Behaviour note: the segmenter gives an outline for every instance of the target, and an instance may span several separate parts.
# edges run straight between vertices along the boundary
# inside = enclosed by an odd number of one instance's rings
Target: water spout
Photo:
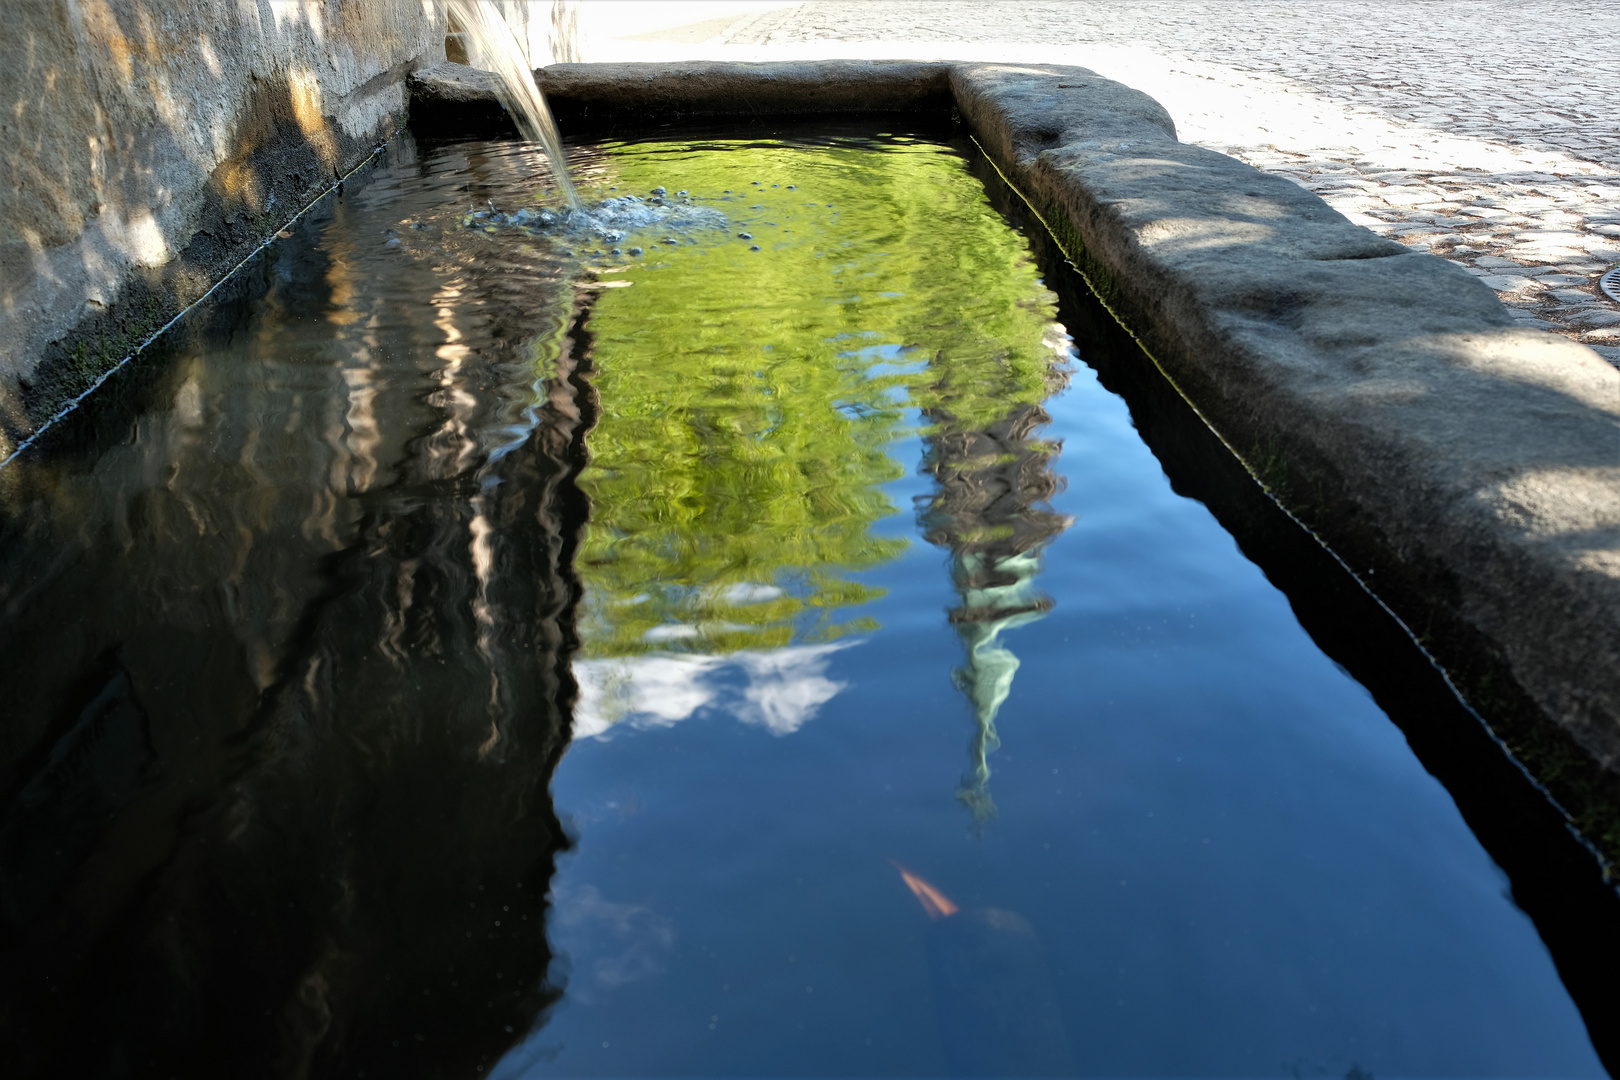
[[[526,50],[497,5],[490,0],[444,0],[447,15],[458,24],[469,45],[468,57],[498,76],[500,99],[513,118],[523,138],[540,145],[570,206],[577,210],[582,206],[571,179],[557,127],[535,77]]]

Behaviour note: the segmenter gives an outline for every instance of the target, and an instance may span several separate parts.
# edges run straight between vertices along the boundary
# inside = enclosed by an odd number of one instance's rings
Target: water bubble
[[[739,232],[736,237],[747,240],[753,239],[752,235],[746,232]]]
[[[731,189],[724,189],[723,193],[726,194],[732,194]]]
[[[762,208],[760,204],[756,204],[751,207],[753,209],[760,209]]]
[[[752,245],[750,248],[751,251],[760,251],[761,249],[759,245]]]
[[[794,190],[796,189],[796,185],[791,184],[787,186],[789,190]]]
[[[777,188],[781,186],[778,184],[774,184],[770,186],[774,187],[772,188]]]
[[[609,253],[613,255],[618,255],[622,254],[621,249],[616,247],[611,249]]]
[[[651,189],[650,194],[656,197],[664,197],[667,193],[667,189],[662,186]]]
[[[678,190],[677,195],[680,196],[686,196],[689,194],[689,190],[683,189],[679,191]]]
[[[627,252],[632,256],[639,256],[643,254],[643,249],[639,247],[631,247]]]

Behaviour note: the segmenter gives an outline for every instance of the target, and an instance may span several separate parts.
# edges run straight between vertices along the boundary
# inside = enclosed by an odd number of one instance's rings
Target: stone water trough
[[[954,109],[997,170],[1043,221],[1063,251],[1154,363],[1282,506],[1319,539],[1405,625],[1488,722],[1513,746],[1559,744],[1551,759],[1580,762],[1583,790],[1620,812],[1620,372],[1583,345],[1515,325],[1493,293],[1464,270],[1357,227],[1295,183],[1177,139],[1172,117],[1152,98],[1081,68],[1005,64],[829,61],[810,63],[559,64],[536,73],[565,133],[605,123],[631,129],[666,120],[828,114],[948,115]],[[406,77],[412,126],[464,131],[502,118],[490,77],[458,64],[419,66]]]

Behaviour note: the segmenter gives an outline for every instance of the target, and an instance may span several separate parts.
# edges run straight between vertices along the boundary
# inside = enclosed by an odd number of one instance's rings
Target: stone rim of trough
[[[1079,67],[993,63],[884,61],[697,62],[552,65],[535,72],[561,123],[638,122],[656,118],[958,110],[984,151],[1169,379],[1269,492],[1397,616],[1477,707],[1504,690],[1489,683],[1500,672],[1610,772],[1620,771],[1620,372],[1585,346],[1539,330],[1519,328],[1493,292],[1463,269],[1355,226],[1308,190],[1216,152],[1177,141],[1173,119],[1152,97]],[[413,124],[499,110],[487,75],[443,63],[412,74]]]

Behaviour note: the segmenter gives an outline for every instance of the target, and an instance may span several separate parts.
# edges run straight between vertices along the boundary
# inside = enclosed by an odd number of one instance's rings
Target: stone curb
[[[1150,97],[1078,67],[844,62],[557,65],[537,73],[559,116],[621,117],[863,112],[936,107],[940,80],[987,152],[1173,381],[1262,481],[1401,617],[1477,701],[1499,670],[1606,767],[1620,770],[1620,373],[1584,345],[1519,327],[1488,287],[1446,260],[1413,251],[1352,224],[1310,191],[1225,156],[1177,141],[1171,117]],[[495,99],[440,66],[413,75],[415,108],[447,102],[452,77],[466,105]]]

